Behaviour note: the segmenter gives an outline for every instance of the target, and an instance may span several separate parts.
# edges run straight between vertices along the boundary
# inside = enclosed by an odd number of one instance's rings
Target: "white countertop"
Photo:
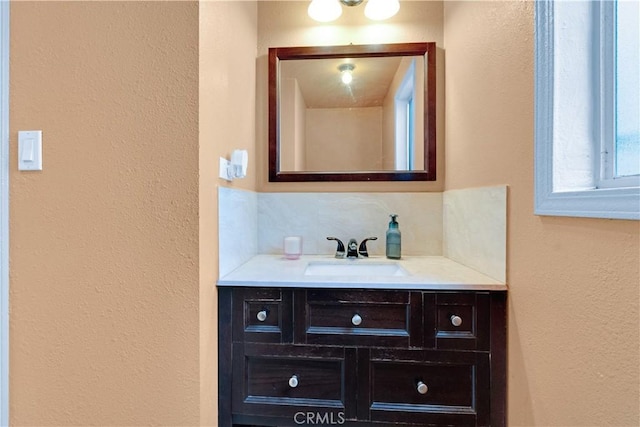
[[[334,288],[386,289],[427,290],[473,290],[506,291],[507,285],[477,271],[442,256],[403,256],[401,260],[390,260],[383,257],[373,257],[353,260],[345,259],[337,259],[330,256],[303,256],[297,260],[289,260],[277,255],[257,255],[233,271],[218,280],[218,286],[280,287]],[[369,276],[305,275],[305,270],[309,262],[346,263],[397,263],[409,274],[405,276]]]

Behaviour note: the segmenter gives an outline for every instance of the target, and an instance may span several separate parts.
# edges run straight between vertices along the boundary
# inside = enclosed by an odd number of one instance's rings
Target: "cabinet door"
[[[418,350],[399,350],[371,349],[368,377],[369,384],[363,383],[359,393],[368,403],[367,413],[358,413],[358,418],[370,420],[374,422],[403,423],[422,425],[430,424],[463,426],[488,425],[490,408],[489,396],[490,382],[489,353]]]
[[[309,346],[252,344],[235,343],[233,350],[233,376],[232,405],[234,414],[271,416],[279,417],[285,421],[293,421],[297,413],[320,412],[336,419],[355,419],[355,383],[352,377],[356,364],[356,350],[352,348],[326,348]]]
[[[427,299],[425,296],[425,315],[428,321],[435,323],[435,340],[437,349],[458,350],[473,350],[488,351],[490,346],[490,294],[486,292],[440,292],[435,294],[435,310],[426,306]]]
[[[292,341],[293,326],[292,311],[292,294],[291,290],[275,288],[238,288],[233,291],[233,342],[286,343]]]

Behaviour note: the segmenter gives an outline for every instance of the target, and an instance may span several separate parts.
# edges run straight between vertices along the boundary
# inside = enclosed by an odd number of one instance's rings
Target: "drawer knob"
[[[258,312],[256,318],[257,316],[258,321],[263,322],[267,319],[267,316],[268,314],[266,310],[262,310]]]
[[[424,382],[420,381],[418,381],[417,386],[417,392],[423,395],[427,393],[428,391],[428,387]]]
[[[362,322],[362,317],[358,314],[354,314],[351,320],[352,324],[355,326],[359,326]]]
[[[293,375],[288,381],[288,383],[291,388],[295,388],[297,387],[299,383],[297,375]]]
[[[463,322],[461,317],[456,315],[452,315],[450,318],[451,323],[454,327],[458,327],[462,325]]]

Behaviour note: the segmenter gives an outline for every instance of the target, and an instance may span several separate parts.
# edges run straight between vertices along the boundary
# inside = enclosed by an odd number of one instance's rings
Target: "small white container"
[[[283,246],[285,258],[293,260],[297,259],[301,256],[302,252],[302,236],[288,236],[284,238]]]

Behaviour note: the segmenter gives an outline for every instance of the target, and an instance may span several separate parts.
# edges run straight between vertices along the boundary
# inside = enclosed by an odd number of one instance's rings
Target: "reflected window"
[[[395,124],[396,128],[395,135],[395,170],[415,170],[414,158],[415,136],[414,128],[415,118],[414,97],[415,91],[416,71],[415,58],[408,67],[402,82],[398,88],[395,95],[395,105],[396,117]]]

